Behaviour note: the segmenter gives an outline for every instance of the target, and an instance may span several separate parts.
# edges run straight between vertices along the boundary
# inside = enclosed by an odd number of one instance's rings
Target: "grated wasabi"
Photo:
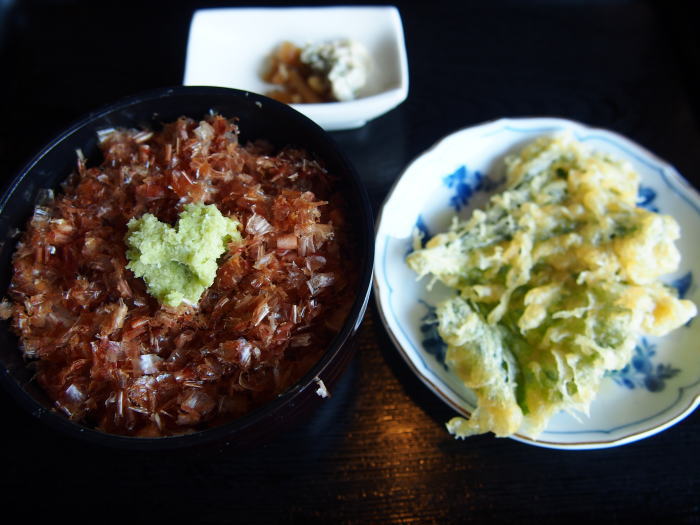
[[[148,213],[138,218],[131,219],[127,225],[128,233],[126,237],[128,265],[136,277],[142,277],[146,283],[148,293],[167,306],[176,307],[182,303],[196,304],[205,290],[212,285],[218,268],[217,259],[226,251],[228,242],[241,242],[238,220],[224,217],[214,205],[192,203],[185,205],[175,228],[158,220],[154,215]]]

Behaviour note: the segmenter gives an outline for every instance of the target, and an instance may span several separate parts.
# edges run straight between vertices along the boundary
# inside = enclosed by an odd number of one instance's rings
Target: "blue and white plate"
[[[446,137],[410,164],[396,183],[383,206],[377,228],[374,288],[375,295],[384,324],[404,359],[423,382],[460,414],[468,416],[475,406],[475,397],[444,364],[445,346],[438,335],[433,321],[435,305],[452,293],[438,283],[430,292],[426,290],[426,279],[419,282],[404,261],[412,246],[412,231],[417,227],[429,237],[448,228],[452,215],[467,217],[475,207],[483,205],[504,179],[504,156],[518,152],[520,148],[537,137],[569,130],[579,140],[599,150],[630,161],[642,178],[638,205],[674,216],[681,226],[681,239],[676,243],[683,256],[679,271],[667,277],[666,282],[678,288],[680,295],[700,305],[700,289],[696,281],[700,273],[700,246],[695,235],[700,229],[700,195],[673,167],[638,145],[613,132],[590,128],[572,121],[550,118],[501,119],[462,130]],[[537,446],[566,449],[590,449],[617,446],[653,435],[676,423],[692,412],[700,402],[700,320],[694,320],[663,338],[644,337],[640,340],[631,363],[625,369],[607,376],[588,416],[575,417],[566,413],[557,414],[537,440],[518,435],[514,439]]]

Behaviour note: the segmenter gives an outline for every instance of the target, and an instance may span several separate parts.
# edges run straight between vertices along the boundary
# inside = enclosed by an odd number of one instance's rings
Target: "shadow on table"
[[[381,351],[382,356],[412,402],[434,422],[435,426],[444,432],[445,439],[437,445],[441,448],[448,448],[455,452],[471,453],[473,447],[462,447],[454,444],[461,442],[454,439],[446,430],[445,423],[458,414],[442,401],[416,376],[412,370],[401,357],[393,342],[390,338],[382,321],[375,302],[372,300],[369,312],[373,317],[376,330],[377,343]],[[502,440],[494,440],[490,435],[469,437],[470,444],[478,446],[492,446]]]

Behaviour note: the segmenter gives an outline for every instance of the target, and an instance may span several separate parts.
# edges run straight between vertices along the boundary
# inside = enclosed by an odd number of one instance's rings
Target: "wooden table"
[[[40,425],[0,391],[0,410],[3,415],[0,481],[3,514],[19,511],[8,523],[42,518],[100,522],[311,522],[561,522],[574,517],[605,522],[700,522],[700,411],[657,436],[618,448],[584,452],[548,450],[486,435],[455,442],[443,428],[452,413],[409,371],[386,334],[372,299],[359,335],[357,356],[322,407],[309,420],[269,442],[244,452],[223,446],[205,450],[152,454],[106,450],[67,439]],[[687,2],[563,1],[539,2],[429,2],[400,5],[407,42],[411,81],[409,99],[397,109],[358,130],[333,133],[360,171],[377,209],[404,166],[441,137],[460,128],[502,116],[562,116],[623,133],[674,164],[696,187],[700,186],[700,58],[700,49]],[[5,184],[17,169],[58,131],[83,114],[120,97],[142,90],[181,83],[188,26],[192,11],[205,2],[87,2],[50,0],[15,3],[0,0],[0,45],[3,91],[0,127],[0,173]]]

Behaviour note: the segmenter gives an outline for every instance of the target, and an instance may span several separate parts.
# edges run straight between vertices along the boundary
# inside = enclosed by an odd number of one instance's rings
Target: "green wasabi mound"
[[[148,293],[167,306],[176,307],[182,303],[196,304],[205,290],[212,285],[218,268],[217,259],[226,251],[228,242],[241,242],[238,220],[224,217],[214,205],[192,203],[185,205],[175,228],[158,220],[154,215],[148,213],[139,218],[133,218],[127,223],[128,231],[126,237],[128,268],[138,277],[142,277],[147,285]]]

